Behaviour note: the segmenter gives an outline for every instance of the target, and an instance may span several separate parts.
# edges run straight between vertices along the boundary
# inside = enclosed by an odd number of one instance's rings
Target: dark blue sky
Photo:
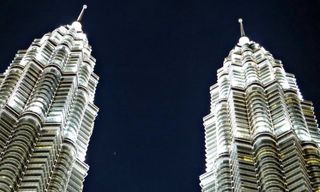
[[[10,63],[18,49],[28,48],[33,39],[37,38],[61,25],[72,23],[77,17],[83,3],[87,3],[89,7],[83,19],[83,27],[93,48],[93,55],[97,60],[95,71],[101,78],[97,89],[95,102],[100,109],[88,151],[87,161],[91,168],[85,183],[85,192],[105,191],[116,192],[193,192],[200,191],[198,177],[204,170],[204,136],[201,118],[209,113],[209,86],[216,82],[216,70],[222,66],[223,59],[238,41],[239,34],[238,17],[243,17],[247,35],[253,40],[261,44],[277,58],[283,61],[286,71],[296,75],[301,92],[305,98],[314,102],[316,112],[320,117],[320,87],[319,83],[320,65],[320,1],[299,1],[295,0],[281,1],[277,0],[257,1],[167,0],[113,0],[95,1],[63,0],[34,1],[0,0],[0,71],[4,71]]]

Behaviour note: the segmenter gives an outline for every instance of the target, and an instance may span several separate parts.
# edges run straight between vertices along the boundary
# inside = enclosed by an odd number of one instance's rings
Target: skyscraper
[[[91,55],[91,49],[86,36],[83,32],[80,21],[86,6],[84,6],[77,20],[70,25],[62,26],[49,33],[45,34],[42,38],[34,40],[28,49],[18,51],[14,59],[7,70],[0,77],[0,192],[24,191],[32,192],[51,191],[62,191],[75,192],[82,191],[84,178],[87,174],[88,166],[85,162],[85,157],[98,109],[93,103],[96,86],[98,82],[98,77],[93,71],[96,61]]]
[[[210,87],[211,101],[211,107],[210,114],[204,117],[206,157],[206,172],[200,176],[200,183],[203,192],[240,191],[248,192],[253,191],[320,191],[320,155],[319,151],[320,139],[319,130],[311,102],[303,99],[293,74],[286,73],[280,60],[274,59],[272,55],[257,43],[253,42],[245,35],[241,19],[239,19],[241,32],[241,36],[237,44],[225,59],[222,67],[217,72],[218,82]]]

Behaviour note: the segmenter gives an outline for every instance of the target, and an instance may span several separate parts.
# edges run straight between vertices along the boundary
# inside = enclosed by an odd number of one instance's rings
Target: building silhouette
[[[200,184],[203,192],[233,191],[237,192],[242,191],[246,192],[255,191],[288,191],[292,192],[311,191],[320,191],[320,155],[319,151],[320,137],[319,130],[311,102],[303,99],[293,74],[286,73],[280,60],[274,59],[272,55],[257,43],[253,42],[245,35],[241,19],[239,19],[241,32],[241,36],[237,44],[225,59],[223,65],[217,72],[218,82],[210,87],[211,101],[211,107],[210,114],[204,117],[206,158],[206,172],[200,176]]]
[[[91,55],[91,49],[86,36],[83,32],[80,21],[86,6],[84,6],[78,19],[70,25],[62,26],[49,33],[45,34],[42,38],[34,40],[28,49],[18,51],[14,59],[8,68],[0,77],[0,192],[22,191],[27,192],[55,191],[59,192],[63,191],[74,192],[83,191],[83,182],[89,168],[85,161],[85,157],[98,109],[93,103],[96,86],[98,82],[98,77],[93,71],[96,61]]]

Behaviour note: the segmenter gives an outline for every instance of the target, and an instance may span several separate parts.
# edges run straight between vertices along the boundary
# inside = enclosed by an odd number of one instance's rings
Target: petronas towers
[[[63,191],[74,192],[82,191],[84,179],[88,170],[88,165],[84,162],[90,136],[92,132],[94,122],[98,109],[93,103],[96,86],[99,78],[93,72],[95,60],[91,55],[91,49],[86,36],[82,31],[80,20],[84,11],[82,11],[77,21],[69,25],[59,27],[52,32],[45,34],[41,39],[35,39],[27,50],[19,50],[9,67],[0,77],[0,192],[22,191],[29,192],[54,191],[59,192]]]
[[[217,72],[218,82],[210,87],[211,101],[211,113],[204,117],[206,157],[206,172],[200,176],[200,184],[203,192],[249,192],[254,191],[269,192],[288,191],[292,192],[311,191],[320,191],[320,134],[311,102],[303,99],[293,74],[286,73],[280,60],[276,59],[260,45],[252,41],[245,35],[241,19],[239,19],[241,32],[241,36],[237,44],[225,59],[222,67]],[[85,162],[86,152],[98,110],[94,103],[95,92],[99,78],[94,72],[95,60],[91,55],[91,47],[80,23],[85,7],[84,6],[78,19],[70,25],[62,26],[38,39],[34,40],[28,49],[18,51],[9,67],[0,77],[0,192],[79,192],[83,190],[83,183],[89,167]]]
[[[241,18],[241,37],[237,45],[233,48],[225,59],[222,67],[217,71],[218,82],[210,87],[211,101],[211,113],[204,117],[206,156],[206,173],[200,176],[202,191],[207,192],[230,191],[239,192],[262,191],[266,192],[273,191],[288,191],[292,192],[311,191],[320,191],[320,155],[319,151],[320,139],[319,130],[311,102],[303,99],[293,74],[286,73],[280,60],[274,59],[271,54],[258,44],[250,40],[244,33]]]

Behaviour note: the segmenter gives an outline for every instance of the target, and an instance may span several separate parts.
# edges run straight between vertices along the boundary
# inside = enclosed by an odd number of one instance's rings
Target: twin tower
[[[98,77],[93,71],[95,64],[95,60],[91,55],[91,49],[86,36],[82,31],[80,22],[85,6],[78,19],[70,25],[59,27],[52,32],[45,34],[42,38],[34,40],[28,49],[18,51],[14,59],[7,70],[0,77],[0,192],[12,192],[16,191],[27,192],[78,192],[83,190],[83,182],[88,170],[88,165],[84,162],[89,140],[93,129],[94,122],[98,109],[93,103],[96,86],[98,82]]]
[[[271,54],[258,44],[248,39],[244,32],[241,19],[239,19],[241,30],[241,36],[237,45],[233,48],[225,59],[223,66],[217,71],[218,82],[210,87],[211,101],[211,109],[210,114],[204,117],[206,157],[206,173],[200,176],[202,191],[207,192],[252,192],[256,191],[267,192],[280,192],[284,191],[297,192],[309,192],[313,191],[320,192],[320,133],[314,113],[312,103],[303,99],[293,74],[286,73],[280,60],[274,59]]]
[[[206,149],[206,173],[200,176],[202,191],[208,192],[293,191],[320,191],[320,134],[313,110],[312,103],[303,99],[298,89],[294,75],[285,72],[281,63],[262,47],[245,36],[241,20],[239,20],[241,25],[241,39],[225,60],[222,68],[218,70],[218,83],[210,87],[211,99],[211,113],[204,118]],[[88,165],[84,162],[88,144],[93,128],[98,109],[93,103],[96,86],[99,78],[94,73],[95,60],[91,55],[91,49],[86,36],[82,31],[80,21],[86,6],[84,6],[78,19],[70,25],[62,26],[34,41],[28,49],[19,51],[7,70],[0,77],[0,192],[79,192],[83,190],[83,182],[88,170]]]

